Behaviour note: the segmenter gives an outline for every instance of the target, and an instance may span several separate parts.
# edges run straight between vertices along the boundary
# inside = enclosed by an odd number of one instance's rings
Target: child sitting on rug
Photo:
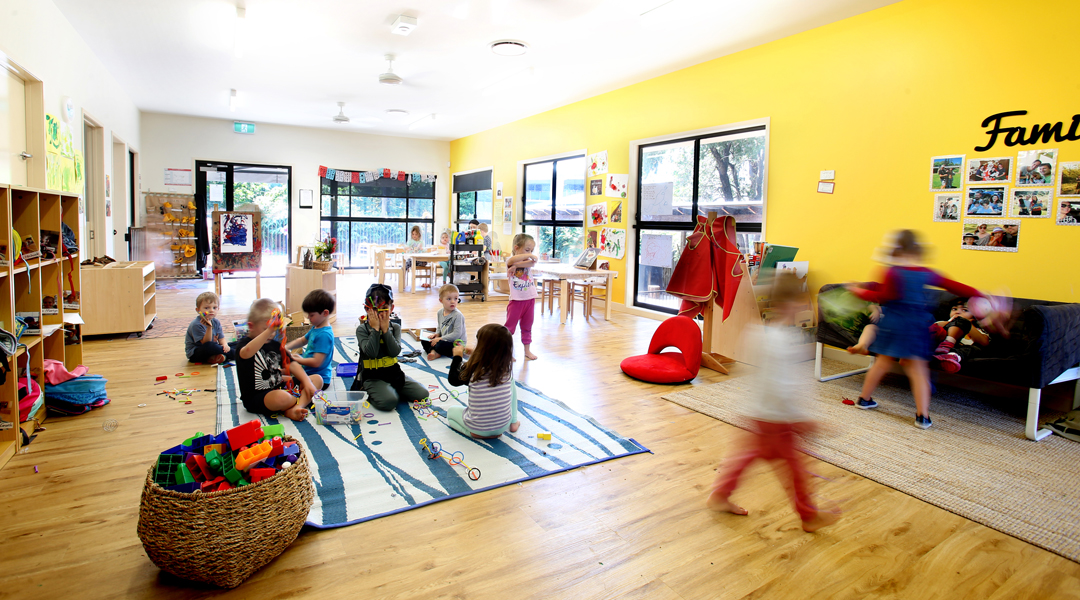
[[[392,293],[389,286],[376,283],[370,286],[365,296],[365,317],[356,329],[356,336],[359,355],[357,376],[351,390],[367,392],[370,404],[380,410],[389,411],[395,408],[399,400],[410,402],[428,397],[427,388],[403,373],[397,358],[401,350],[401,324],[390,322],[390,316],[394,306]]]
[[[208,291],[200,294],[196,299],[197,316],[189,324],[185,337],[185,350],[188,360],[193,363],[214,364],[219,364],[234,357],[234,353],[226,341],[221,324],[216,318],[219,302],[217,294]]]
[[[456,308],[460,301],[458,288],[452,284],[448,284],[441,287],[439,291],[439,300],[443,307],[437,313],[436,317],[438,326],[435,333],[427,340],[421,340],[422,347],[427,354],[427,360],[434,360],[442,356],[451,356],[453,353],[455,340],[467,340],[464,315]]]
[[[777,307],[777,317],[763,329],[749,334],[748,347],[758,354],[753,363],[761,366],[753,380],[755,393],[746,397],[745,414],[752,420],[750,430],[752,435],[742,453],[730,458],[726,466],[722,469],[707,500],[707,507],[714,511],[745,515],[748,511],[729,500],[744,470],[757,459],[783,460],[789,468],[780,473],[792,495],[805,531],[812,532],[839,520],[839,513],[819,511],[811,501],[810,477],[799,449],[800,434],[813,429],[805,399],[810,395],[794,366],[800,361],[798,348],[802,343],[794,316],[802,308],[798,300],[802,286],[792,273],[779,273],[774,280],[770,301]]]
[[[248,334],[236,342],[236,372],[243,405],[250,412],[269,416],[275,413],[281,413],[295,421],[303,421],[308,413],[306,408],[324,383],[319,375],[308,376],[299,363],[291,362],[288,368],[296,387],[300,392],[299,400],[287,390],[287,381],[282,372],[283,365],[282,340],[273,338],[279,333],[280,317],[272,315],[275,310],[282,311],[280,305],[271,299],[265,298],[255,301],[251,306],[248,318]]]
[[[520,426],[517,415],[516,389],[512,373],[513,355],[513,337],[505,326],[493,322],[478,329],[476,347],[471,351],[469,360],[462,368],[462,361],[467,349],[462,345],[456,345],[453,350],[453,357],[447,381],[454,386],[469,385],[469,402],[467,407],[451,407],[447,409],[447,421],[451,428],[475,438],[496,438],[507,431],[516,432]]]
[[[335,307],[335,299],[330,293],[322,289],[316,289],[308,293],[302,303],[302,311],[306,313],[311,326],[305,335],[286,344],[286,348],[291,354],[292,361],[301,365],[308,375],[317,375],[323,380],[322,389],[327,389],[331,383],[331,367],[334,349],[334,337],[330,322],[330,315]],[[306,345],[303,355],[292,354],[293,350]]]

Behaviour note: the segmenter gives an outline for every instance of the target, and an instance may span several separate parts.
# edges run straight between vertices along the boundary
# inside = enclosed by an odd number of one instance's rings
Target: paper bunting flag
[[[403,171],[399,171],[397,172],[397,176],[396,178],[400,181],[404,181],[406,176],[406,175]]]
[[[411,182],[415,183],[420,181],[420,174],[416,173],[412,173],[410,178]]]
[[[351,175],[351,183],[359,183],[359,172],[352,172]]]
[[[336,175],[336,170],[334,169],[329,169],[329,167],[326,171],[325,177],[328,179],[334,180]]]
[[[391,177],[391,173],[390,169],[384,169],[383,168],[381,177],[384,178],[389,178]]]
[[[340,171],[340,170],[336,172],[336,181],[338,182],[349,183],[351,179],[349,172],[345,171]]]
[[[323,166],[319,166],[318,173],[319,177],[325,177],[327,174],[327,167]]]

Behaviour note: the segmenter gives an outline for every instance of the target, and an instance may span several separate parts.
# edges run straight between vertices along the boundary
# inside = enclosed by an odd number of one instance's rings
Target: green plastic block
[[[215,473],[220,474],[223,462],[221,454],[214,450],[207,452],[204,457],[209,468]]]
[[[239,486],[245,486],[250,484],[246,480],[241,477],[237,483],[236,485]]]
[[[203,432],[197,432],[197,433],[183,442],[183,445],[187,446],[191,446],[192,442],[196,439],[205,435]]]
[[[156,465],[154,477],[154,482],[162,487],[172,485],[173,486],[176,472],[183,463],[183,456],[174,454],[160,454]]]
[[[263,425],[262,430],[264,434],[262,441],[270,440],[274,437],[284,437],[284,425],[280,424],[275,425]]]
[[[222,467],[221,472],[232,485],[239,485],[239,481],[243,481],[242,473],[236,469],[235,470],[234,459],[230,453],[222,457]]]
[[[194,478],[185,464],[181,464],[176,468],[174,481],[175,485],[185,484],[195,482]]]

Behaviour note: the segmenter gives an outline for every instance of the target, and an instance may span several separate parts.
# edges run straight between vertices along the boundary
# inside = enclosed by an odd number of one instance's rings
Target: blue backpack
[[[107,398],[106,386],[107,380],[100,375],[86,374],[56,385],[46,384],[45,389],[45,398],[46,404],[51,411],[64,415],[78,415],[89,411],[93,408],[103,406],[111,401]]]

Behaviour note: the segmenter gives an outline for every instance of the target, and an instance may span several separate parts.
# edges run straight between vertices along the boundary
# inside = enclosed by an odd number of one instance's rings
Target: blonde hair
[[[275,309],[284,314],[282,306],[277,302],[268,298],[262,298],[253,302],[249,310],[248,319],[249,323],[267,322]]]
[[[460,293],[456,285],[452,284],[447,284],[442,286],[439,290],[439,296],[440,302],[447,294],[454,293]]]
[[[514,236],[513,241],[513,248],[515,251],[521,248],[530,241],[535,241],[532,235],[524,233],[519,233]]]
[[[478,227],[479,230],[485,233],[489,232],[489,228],[487,223],[481,222]]]
[[[204,302],[208,301],[212,301],[216,303],[220,304],[220,300],[217,294],[213,292],[207,291],[198,295],[196,299],[196,309],[198,310]]]

